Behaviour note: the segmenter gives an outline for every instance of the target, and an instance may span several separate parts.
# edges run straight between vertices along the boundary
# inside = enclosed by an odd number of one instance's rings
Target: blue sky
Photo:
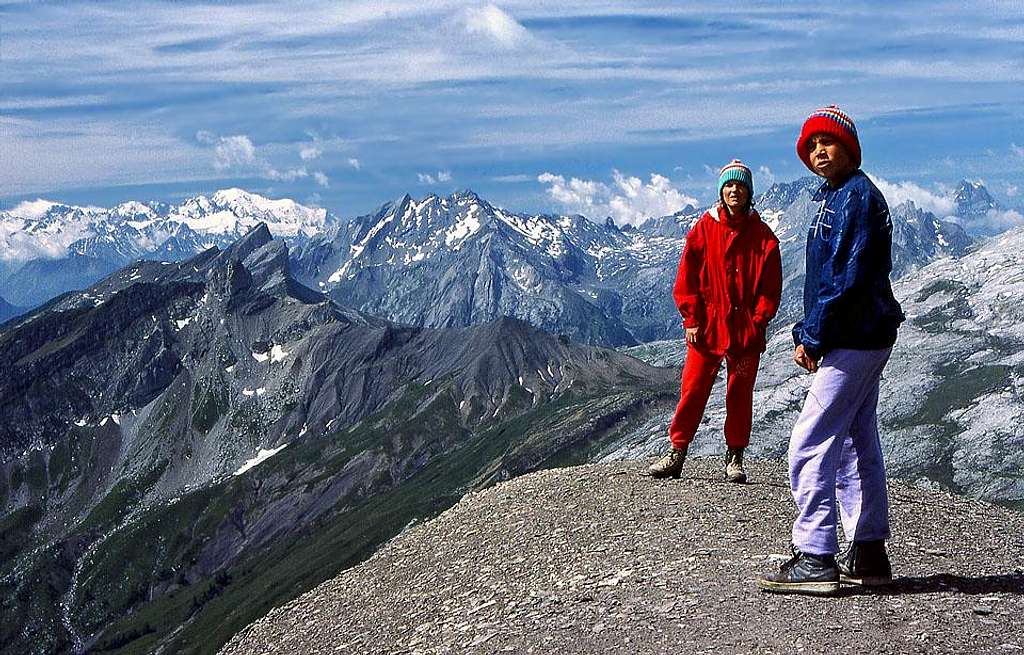
[[[981,179],[1001,202],[1017,207],[1024,170],[1024,12],[1013,2],[747,3],[732,8],[721,3],[520,1],[475,3],[423,0],[261,3],[147,2],[0,2],[0,209],[32,197],[106,205],[129,199],[170,201],[231,186],[326,207],[343,216],[357,215],[407,191],[415,196],[469,188],[507,208],[531,211],[576,211],[626,222],[688,200],[711,201],[717,167],[737,156],[753,166],[759,187],[807,174],[792,149],[802,119],[816,107],[836,102],[858,121],[867,171],[912,194],[942,198],[960,178]]]

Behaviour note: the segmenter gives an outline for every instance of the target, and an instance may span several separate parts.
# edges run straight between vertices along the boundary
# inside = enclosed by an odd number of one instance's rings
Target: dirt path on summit
[[[334,653],[438,654],[443,653],[760,653],[1024,653],[1024,513],[933,491],[890,483],[894,537],[889,546],[897,583],[881,592],[846,586],[837,598],[769,595],[756,590],[752,578],[788,557],[788,532],[794,514],[783,462],[748,461],[751,485],[732,485],[721,480],[720,460],[688,460],[682,480],[656,481],[636,475],[645,463],[623,462],[537,472],[470,495],[436,519],[406,530],[368,560],[271,613],[236,636],[221,652],[232,655]]]

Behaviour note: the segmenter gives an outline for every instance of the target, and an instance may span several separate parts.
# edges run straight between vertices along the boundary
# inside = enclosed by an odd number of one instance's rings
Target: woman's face
[[[722,198],[724,203],[732,212],[736,213],[744,211],[748,204],[750,197],[749,191],[746,185],[736,180],[727,181],[722,190]]]

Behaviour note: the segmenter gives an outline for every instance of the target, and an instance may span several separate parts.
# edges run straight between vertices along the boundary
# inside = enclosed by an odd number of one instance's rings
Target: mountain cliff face
[[[936,486],[978,498],[1024,506],[1024,398],[1021,391],[1024,372],[1024,317],[1019,300],[1024,290],[1024,230],[1018,229],[979,243],[961,258],[942,258],[900,279],[893,288],[909,320],[904,324],[883,377],[879,416],[889,472],[926,486]],[[752,452],[781,457],[812,378],[793,365],[789,325],[778,324],[763,359],[754,401],[755,415]],[[651,422],[605,454],[609,459],[638,457],[664,448],[667,414]],[[724,419],[724,388],[715,390],[693,452],[704,453],[722,451],[721,425]],[[630,351],[652,363],[680,365],[685,348],[680,342],[663,342]]]
[[[226,247],[260,223],[265,223],[273,234],[295,242],[326,229],[333,219],[325,210],[305,207],[287,199],[273,200],[237,189],[225,189],[208,196],[197,196],[177,205],[131,201],[109,208],[72,206],[40,200],[21,204],[9,211],[0,213],[0,281],[3,295],[18,305],[33,307],[69,290],[81,289],[137,259],[176,261],[191,257],[212,246]]]
[[[563,461],[578,461],[663,404],[673,401],[674,375],[615,352],[578,345],[510,318],[458,330],[403,327],[340,306],[292,277],[287,246],[261,224],[224,251],[214,248],[183,262],[137,262],[81,292],[64,294],[0,330],[0,397],[24,399],[0,406],[0,616],[0,650],[33,653],[78,651],[141,652],[163,647],[170,652],[208,652],[267,609],[362,558],[412,520],[435,513],[475,487]]]

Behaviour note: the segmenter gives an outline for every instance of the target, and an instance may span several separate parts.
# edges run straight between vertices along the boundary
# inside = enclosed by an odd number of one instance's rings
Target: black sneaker
[[[852,584],[866,586],[882,586],[891,584],[893,580],[891,565],[888,557],[884,540],[875,541],[855,541],[851,543],[847,551],[839,559],[837,563],[840,573],[840,581]]]
[[[827,596],[835,594],[840,589],[840,574],[833,555],[818,556],[799,552],[794,546],[793,557],[782,565],[778,573],[763,575],[757,579],[757,584],[760,589],[772,593],[786,593]]]

